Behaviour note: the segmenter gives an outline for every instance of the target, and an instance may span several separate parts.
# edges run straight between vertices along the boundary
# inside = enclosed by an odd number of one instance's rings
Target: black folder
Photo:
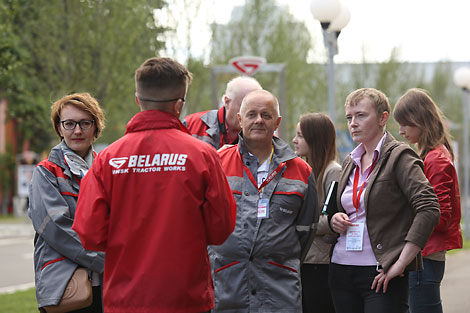
[[[333,215],[338,212],[337,205],[337,194],[338,182],[336,181],[332,181],[328,189],[322,211],[322,213],[327,215],[328,219],[328,224],[332,230],[330,222]]]

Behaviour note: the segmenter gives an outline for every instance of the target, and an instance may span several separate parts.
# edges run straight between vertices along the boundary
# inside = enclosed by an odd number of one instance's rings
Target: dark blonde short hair
[[[90,114],[94,121],[96,128],[95,133],[95,137],[98,138],[105,126],[104,123],[105,117],[104,112],[99,105],[98,101],[88,93],[76,93],[67,95],[60,99],[54,102],[51,107],[51,119],[55,130],[58,136],[62,138],[59,131],[60,125],[60,116],[63,109],[66,105],[71,105],[77,108]]]
[[[379,90],[372,88],[362,88],[354,91],[349,94],[345,102],[345,106],[354,106],[358,104],[362,99],[366,98],[370,100],[376,110],[378,117],[384,112],[390,113],[391,107],[389,101],[387,97],[384,93]]]

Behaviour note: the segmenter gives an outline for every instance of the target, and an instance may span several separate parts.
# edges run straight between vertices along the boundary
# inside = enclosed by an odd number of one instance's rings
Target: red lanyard
[[[258,187],[258,185],[254,177],[248,167],[246,167],[242,160],[243,166],[243,167],[248,177],[253,184],[257,189],[258,193],[276,177],[278,173],[282,171],[282,169],[286,166],[286,162],[281,163],[274,171],[269,174],[262,184]]]
[[[359,208],[360,198],[367,180],[374,169],[376,165],[377,161],[377,159],[375,159],[370,168],[365,181],[363,183],[359,191],[359,193],[357,192],[359,177],[359,170],[360,170],[358,165],[356,165],[353,187],[353,197],[352,195],[353,204],[356,209],[356,216]]]

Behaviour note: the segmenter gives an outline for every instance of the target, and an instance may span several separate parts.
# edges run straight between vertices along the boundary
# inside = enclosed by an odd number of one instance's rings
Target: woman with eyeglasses
[[[90,307],[81,308],[70,312],[103,312],[102,307],[101,285],[104,266],[104,253],[85,250],[82,245],[78,236],[72,228],[81,180],[86,174],[91,165],[96,154],[92,146],[94,139],[99,137],[104,127],[104,114],[96,99],[87,93],[74,93],[55,101],[51,107],[51,117],[54,129],[62,141],[52,149],[48,158],[40,162],[35,169],[29,191],[29,205],[28,212],[36,232],[34,258],[36,294],[38,307],[41,312],[46,312],[49,306],[58,305],[63,295],[69,281],[77,268],[86,268],[92,284],[93,301]]]

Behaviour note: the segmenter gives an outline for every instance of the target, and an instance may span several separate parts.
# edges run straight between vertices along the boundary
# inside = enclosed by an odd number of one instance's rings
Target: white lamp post
[[[336,123],[335,114],[335,98],[334,61],[334,57],[338,52],[337,43],[337,39],[342,29],[348,24],[350,17],[350,13],[348,9],[341,4],[339,0],[312,0],[310,8],[314,18],[320,21],[323,31],[324,44],[328,49],[329,54],[328,75],[328,88],[329,110],[329,114],[334,124]]]
[[[454,81],[456,85],[462,88],[463,124],[463,141],[464,147],[463,156],[464,160],[463,165],[464,182],[463,187],[463,203],[465,226],[465,238],[470,240],[469,217],[470,213],[469,202],[469,173],[470,169],[469,164],[469,140],[468,127],[470,110],[469,109],[468,98],[470,90],[470,67],[462,67],[457,69],[454,73]]]

